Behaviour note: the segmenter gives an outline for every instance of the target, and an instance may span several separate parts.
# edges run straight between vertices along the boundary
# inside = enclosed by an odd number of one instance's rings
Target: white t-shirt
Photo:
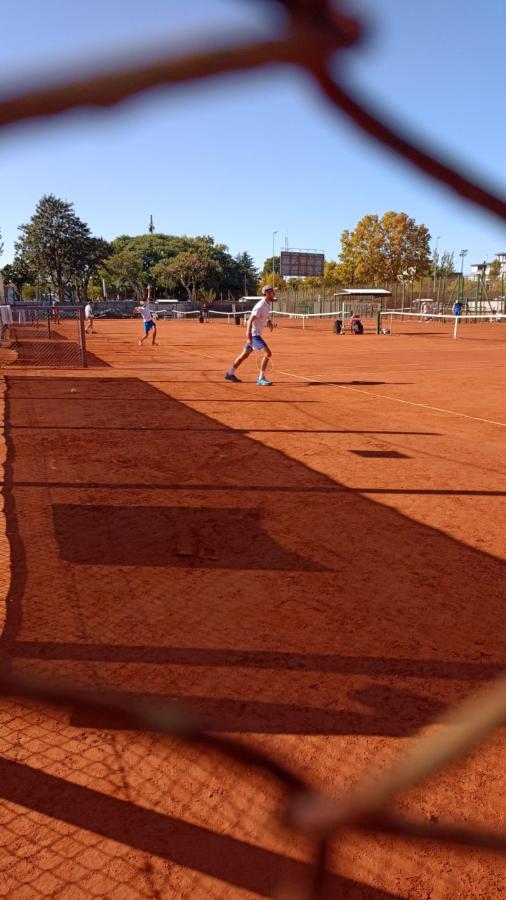
[[[145,303],[137,309],[144,321],[149,321],[153,318],[149,303]]]
[[[256,303],[251,312],[251,316],[256,316],[252,326],[252,336],[256,336],[260,337],[266,324],[271,318],[271,308],[269,303],[264,298]]]
[[[85,307],[85,319],[89,319],[93,317],[93,313],[91,304],[87,303]]]

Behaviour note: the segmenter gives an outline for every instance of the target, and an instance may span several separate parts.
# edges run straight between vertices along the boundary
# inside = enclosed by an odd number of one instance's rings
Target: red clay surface
[[[3,662],[16,674],[43,674],[85,687],[177,699],[198,713],[205,727],[267,750],[313,783],[335,794],[357,783],[365,772],[394,760],[448,706],[494,677],[505,662],[506,345],[500,328],[454,342],[443,335],[337,337],[329,331],[277,327],[272,337],[274,386],[257,388],[252,358],[240,369],[244,384],[225,383],[222,376],[244,340],[243,329],[221,323],[161,322],[158,347],[138,346],[139,322],[97,322],[97,334],[89,338],[90,369],[52,373],[19,368],[4,370],[6,450],[4,497],[8,544],[0,537],[7,608],[3,639]],[[174,741],[111,726],[104,719],[4,696],[0,716],[0,895],[7,897],[219,898],[273,896],[288,877],[301,881],[307,868],[308,847],[274,822],[281,794],[265,776]],[[503,898],[505,865],[494,854],[349,834],[337,842],[323,896],[357,900]],[[398,809],[422,820],[454,821],[504,829],[504,732],[499,732],[456,767],[400,799]]]

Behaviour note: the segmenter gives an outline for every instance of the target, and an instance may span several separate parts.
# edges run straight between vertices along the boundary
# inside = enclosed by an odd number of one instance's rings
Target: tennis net
[[[376,330],[378,334],[391,335],[420,336],[424,337],[475,340],[483,340],[506,341],[506,336],[506,315],[493,312],[477,314],[469,314],[457,316],[452,313],[444,313],[425,315],[419,313],[388,310],[380,310],[377,314]]]
[[[331,333],[335,331],[343,333],[351,330],[349,312],[344,317],[339,311],[315,313],[293,313],[273,309],[271,314],[274,326],[278,327],[304,330],[308,329]],[[214,322],[235,325],[246,326],[252,310],[221,311],[210,309],[205,313],[199,310],[181,311],[174,311],[159,317],[173,319],[177,321]],[[365,330],[373,333],[375,329],[375,322],[373,318],[361,320]],[[341,324],[335,328],[337,322]]]

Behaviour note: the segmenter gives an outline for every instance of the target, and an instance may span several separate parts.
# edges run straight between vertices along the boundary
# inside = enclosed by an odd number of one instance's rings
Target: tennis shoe
[[[226,373],[224,377],[224,380],[233,382],[237,383],[241,383],[241,379],[238,378],[235,374],[231,373]]]
[[[263,376],[262,376],[257,379],[256,385],[260,386],[271,386],[272,384],[273,383]]]

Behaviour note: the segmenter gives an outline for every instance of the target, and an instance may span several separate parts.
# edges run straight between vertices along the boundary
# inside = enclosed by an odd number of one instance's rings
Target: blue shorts
[[[155,323],[154,320],[146,320],[148,321],[144,321],[144,330],[147,335],[151,329],[155,327]]]
[[[251,342],[247,342],[244,346],[244,350],[253,350],[258,351],[265,350],[268,346],[261,336],[253,336]]]

